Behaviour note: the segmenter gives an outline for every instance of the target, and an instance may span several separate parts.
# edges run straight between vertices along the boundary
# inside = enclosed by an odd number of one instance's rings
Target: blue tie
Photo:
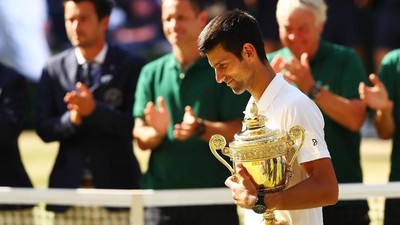
[[[87,62],[82,65],[81,82],[85,84],[86,86],[90,87],[92,84],[92,64],[91,62]]]

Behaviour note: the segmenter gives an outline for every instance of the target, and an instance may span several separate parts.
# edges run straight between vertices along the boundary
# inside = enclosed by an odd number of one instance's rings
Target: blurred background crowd
[[[62,1],[54,0],[1,0],[0,5],[0,62],[15,69],[28,79],[30,96],[35,99],[35,85],[38,81],[45,62],[50,56],[63,50],[70,46],[65,30]],[[328,41],[339,44],[354,47],[363,60],[367,73],[376,72],[384,55],[392,49],[400,47],[399,23],[394,22],[400,17],[400,0],[326,0],[328,7],[328,19],[324,29],[323,38]],[[150,61],[170,51],[170,45],[166,40],[162,30],[160,6],[162,0],[115,0],[116,7],[114,7],[111,17],[108,38],[137,55],[144,57]],[[267,54],[280,48],[279,31],[275,16],[276,4],[277,0],[206,0],[210,18],[227,9],[238,8],[247,10],[257,18],[261,26],[265,40],[265,46]],[[35,110],[32,103],[30,115],[25,128],[32,128],[35,116]]]

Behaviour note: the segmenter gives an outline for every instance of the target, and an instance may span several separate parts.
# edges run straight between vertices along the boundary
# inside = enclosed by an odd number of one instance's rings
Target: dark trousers
[[[195,206],[173,207],[145,208],[145,225],[238,225],[239,222],[236,205],[212,205],[210,206]]]
[[[331,206],[323,207],[323,217],[324,225],[339,225],[337,224],[344,225],[369,225],[370,221],[368,213],[368,206],[360,205],[335,205]]]
[[[384,224],[385,225],[400,225],[400,199],[386,199],[385,204]]]

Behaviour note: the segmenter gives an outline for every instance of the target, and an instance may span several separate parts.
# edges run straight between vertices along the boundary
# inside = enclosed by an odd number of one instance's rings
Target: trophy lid
[[[281,134],[280,130],[272,130],[267,128],[265,124],[267,120],[265,116],[258,114],[258,110],[257,106],[254,101],[250,109],[250,114],[244,118],[243,123],[244,129],[238,133],[235,134],[234,139],[229,145],[231,147],[239,147],[243,144],[244,145],[248,144],[248,142],[263,142],[269,140],[268,142],[281,138]]]

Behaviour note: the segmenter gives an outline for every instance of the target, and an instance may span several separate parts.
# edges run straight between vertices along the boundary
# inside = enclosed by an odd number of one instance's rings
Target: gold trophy
[[[266,225],[290,225],[288,221],[278,220],[275,218],[273,210],[266,209],[263,198],[265,193],[270,193],[277,192],[284,189],[287,185],[292,175],[292,170],[293,164],[303,144],[305,136],[305,132],[303,128],[299,126],[294,126],[290,128],[289,132],[285,133],[279,130],[271,130],[265,127],[266,118],[262,115],[259,115],[257,107],[255,103],[252,104],[249,117],[245,117],[243,122],[245,129],[240,132],[235,134],[234,140],[229,143],[229,147],[226,147],[226,140],[222,135],[216,134],[212,136],[209,142],[210,149],[216,158],[231,171],[233,176],[235,173],[235,163],[242,163],[243,165],[251,175],[258,186],[258,199],[253,209],[256,213],[263,214]],[[218,154],[216,150],[221,150],[222,154],[229,156],[233,163],[233,167]],[[289,162],[288,159],[293,150],[294,151]]]

